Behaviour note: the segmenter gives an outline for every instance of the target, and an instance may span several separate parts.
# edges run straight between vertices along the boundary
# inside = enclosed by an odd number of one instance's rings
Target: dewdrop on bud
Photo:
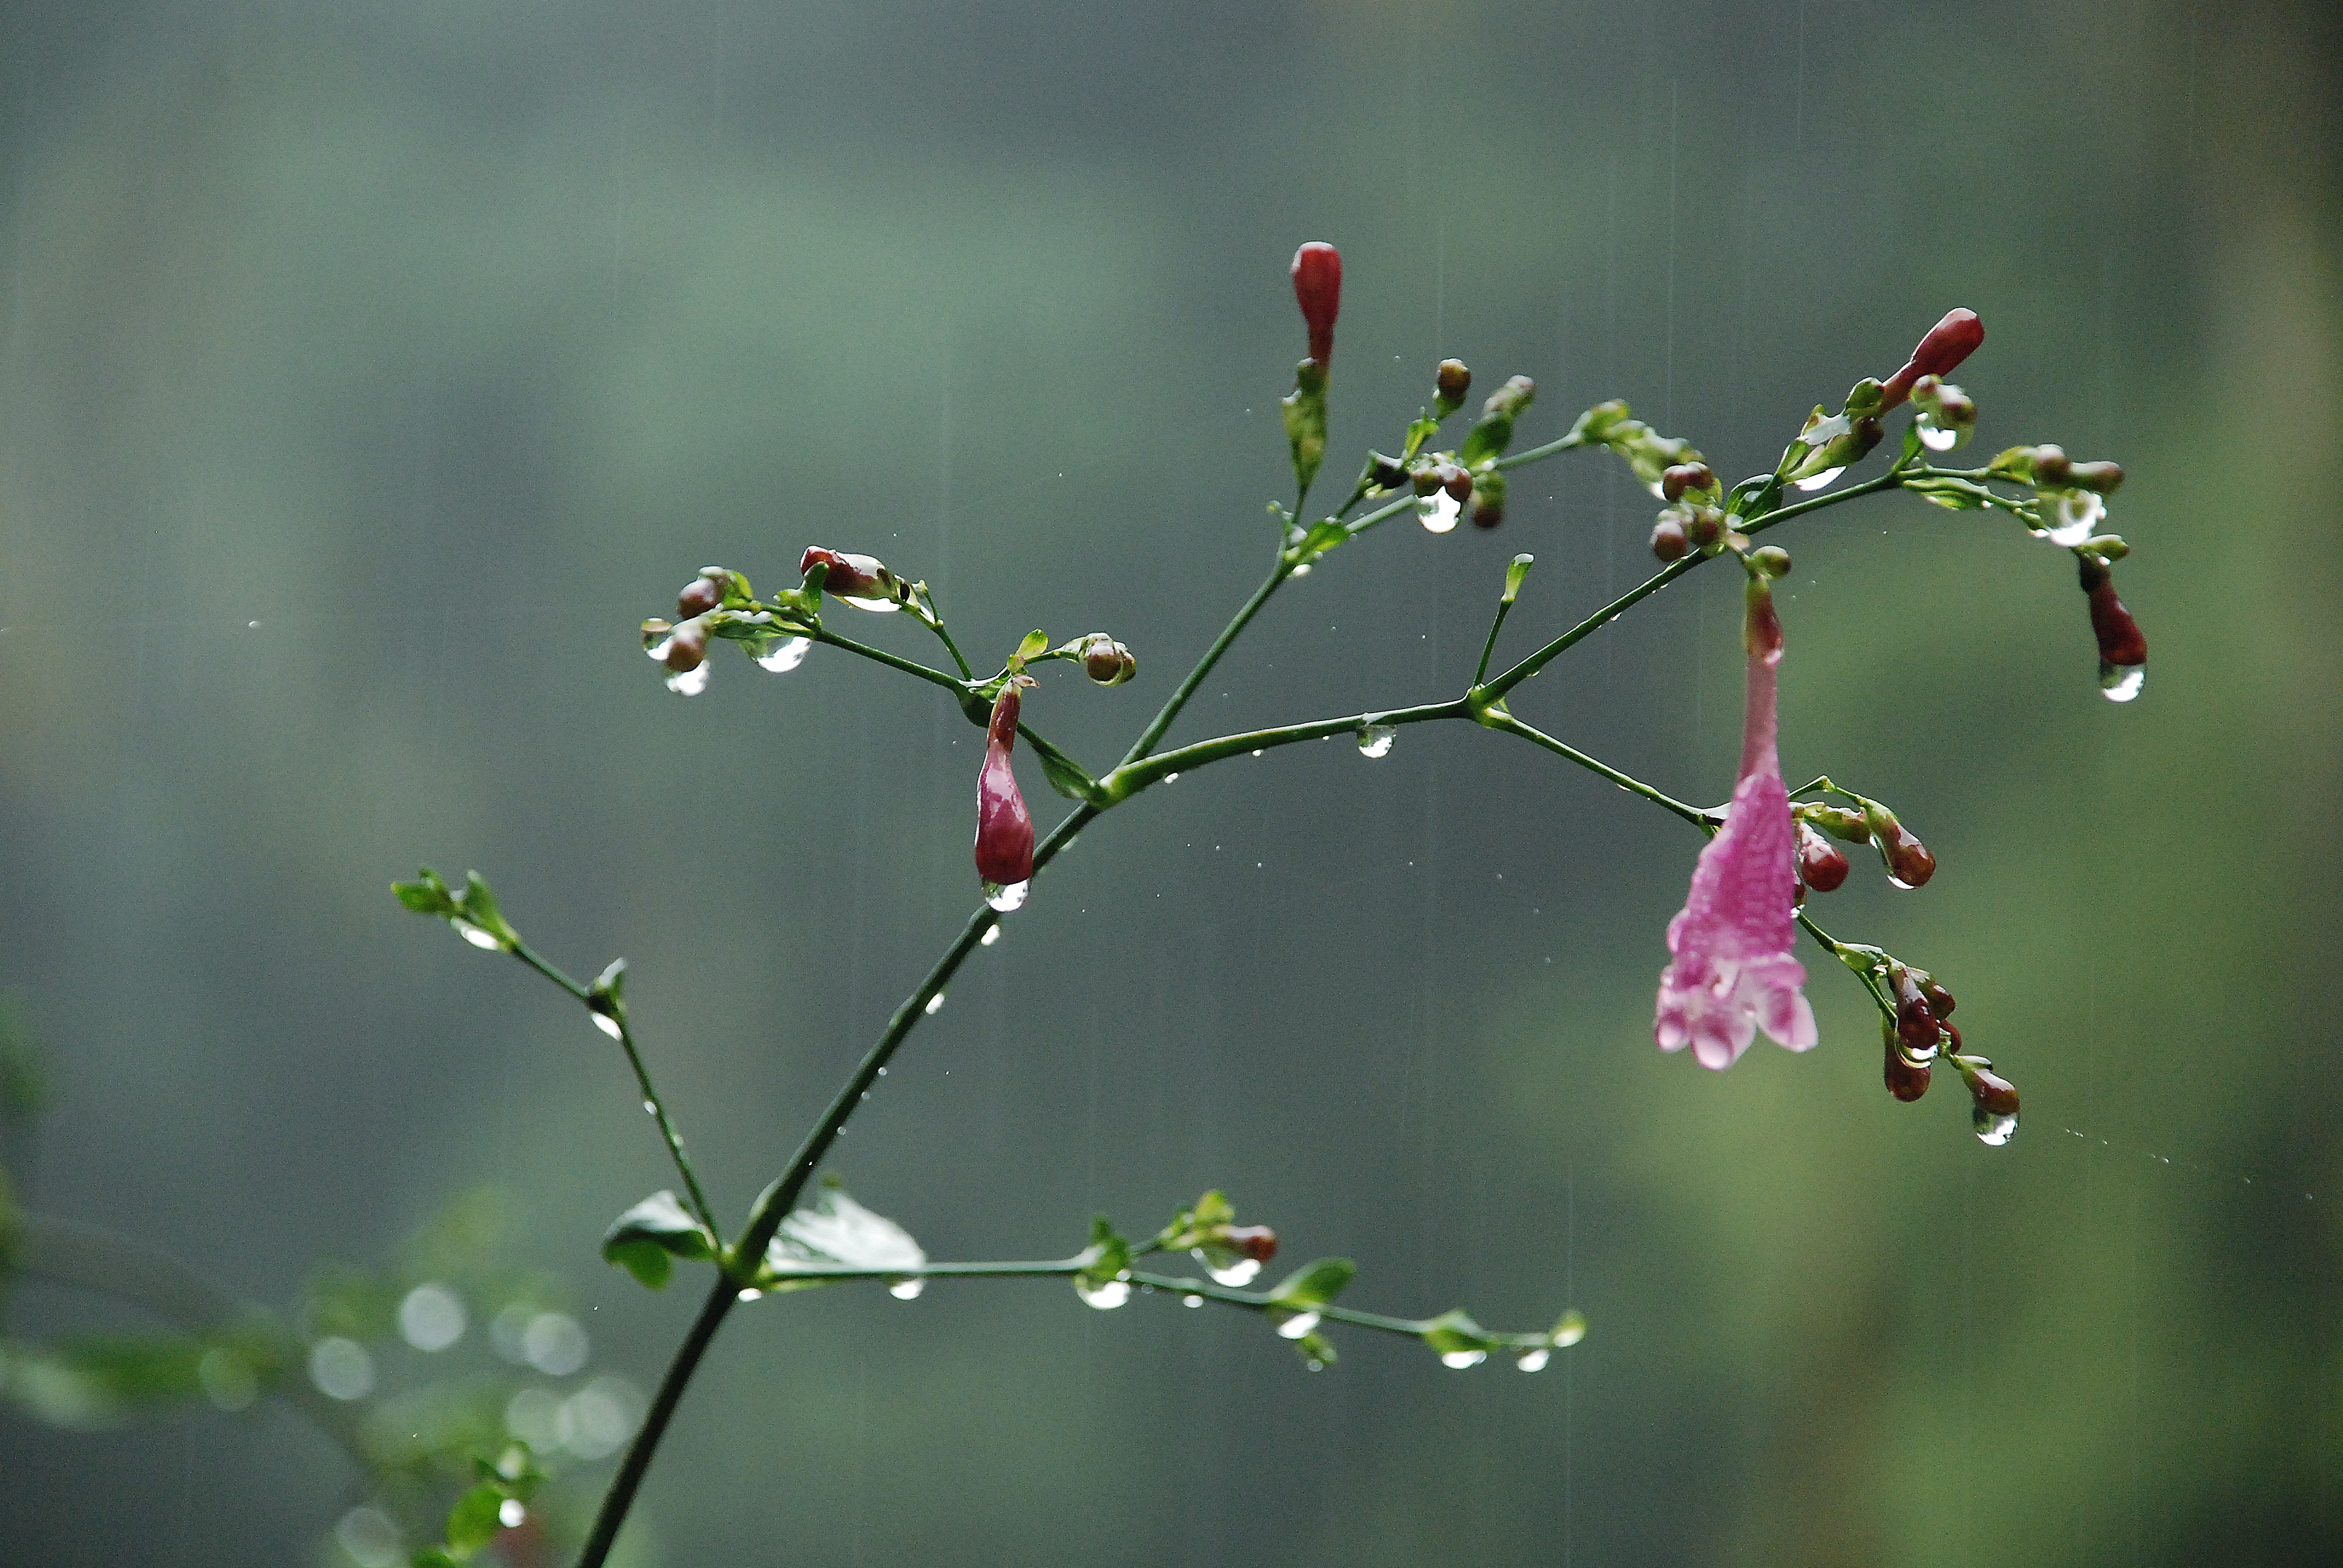
[[[1661,480],[1663,498],[1674,504],[1688,493],[1700,493],[1713,496],[1716,489],[1716,478],[1708,464],[1702,462],[1672,466],[1664,470]]]
[[[1906,1053],[1916,1062],[1926,1062],[1936,1055],[1939,1040],[1939,1022],[1923,991],[1919,977],[1906,965],[1891,963],[1888,974],[1889,993],[1896,1007],[1896,1028],[1897,1038]]]
[[[1940,1023],[1949,1019],[1956,1005],[1955,997],[1931,976],[1923,971],[1915,971],[1918,981],[1920,993],[1926,1001],[1933,1014]]]
[[[1883,1019],[1884,1078],[1886,1088],[1897,1101],[1907,1103],[1918,1101],[1926,1092],[1933,1071],[1928,1064],[1910,1060],[1902,1050],[1895,1025]]]
[[[1807,823],[1800,820],[1797,825],[1797,859],[1800,879],[1804,885],[1820,892],[1831,892],[1843,885],[1851,869],[1847,855]]]
[[[1977,1139],[1989,1146],[2004,1146],[2015,1136],[2019,1116],[2019,1095],[2013,1085],[1991,1070],[1991,1061],[1984,1057],[1956,1054],[1950,1059],[1961,1072],[1973,1099],[1973,1122]]]
[[[1653,530],[1650,541],[1652,551],[1657,558],[1665,563],[1672,563],[1688,555],[1693,548],[1684,522],[1672,509],[1661,514]]]
[[[1900,889],[1916,889],[1929,880],[1936,869],[1936,859],[1916,837],[1911,834],[1892,812],[1875,802],[1865,802],[1863,819],[1874,843],[1879,849],[1892,883]]]
[[[1019,789],[1011,761],[1021,706],[1020,682],[1031,678],[1013,677],[996,699],[988,728],[985,754],[978,784],[978,824],[975,840],[975,863],[989,902],[995,910],[1011,910],[1021,905],[1032,873],[1034,832],[1031,817]]]
[[[1472,377],[1469,368],[1461,361],[1449,357],[1439,362],[1435,373],[1435,410],[1437,417],[1443,418],[1462,406],[1470,387]]]
[[[1221,1238],[1229,1248],[1257,1263],[1265,1264],[1273,1259],[1278,1247],[1278,1240],[1272,1229],[1266,1226],[1228,1226]]]
[[[875,558],[812,547],[802,554],[799,568],[801,575],[809,574],[816,564],[827,566],[824,591],[856,608],[875,612],[890,612],[900,609],[900,585],[893,574]]]
[[[2135,618],[2116,593],[2110,568],[2102,560],[2078,551],[2079,582],[2087,598],[2090,619],[2100,657],[2100,680],[2103,692],[2111,701],[2127,702],[2137,697],[2143,684],[2147,646]]]
[[[1450,498],[1460,507],[1472,498],[1475,483],[1471,474],[1462,467],[1453,463],[1442,463],[1437,469],[1442,487]]]
[[[1135,676],[1136,660],[1126,647],[1103,633],[1094,633],[1085,640],[1082,655],[1085,674],[1095,683],[1107,687],[1118,686]]]
[[[678,598],[678,614],[683,617],[695,617],[720,608],[724,598],[724,588],[720,583],[704,574],[681,588]]]
[[[1472,518],[1475,527],[1493,529],[1503,521],[1507,485],[1502,473],[1493,470],[1482,475],[1473,493],[1473,501]]]
[[[663,644],[659,655],[661,664],[679,675],[699,668],[706,658],[709,628],[702,618],[695,617],[676,626],[671,635]]]
[[[1896,407],[1911,395],[1915,384],[1924,376],[1946,377],[1984,342],[1985,331],[1978,316],[1964,307],[1948,311],[1914,349],[1908,362],[1882,387],[1881,412]]]
[[[1792,568],[1792,559],[1786,550],[1775,546],[1764,546],[1751,552],[1748,558],[1752,568],[1769,578],[1780,578],[1787,575]]]
[[[1291,270],[1296,298],[1308,329],[1309,357],[1323,367],[1330,363],[1342,285],[1342,263],[1336,247],[1325,242],[1306,242],[1296,250]]]

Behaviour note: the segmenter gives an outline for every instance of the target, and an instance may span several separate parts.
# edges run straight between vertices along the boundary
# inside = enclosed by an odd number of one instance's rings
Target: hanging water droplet
[[[1890,886],[1900,890],[1913,890],[1919,885],[1901,879],[1891,871],[1887,875],[1886,879]]]
[[[1322,1359],[1311,1358],[1305,1362],[1306,1370],[1312,1372],[1322,1372],[1325,1368],[1326,1363]]]
[[[622,1039],[622,1030],[617,1019],[607,1013],[597,1011],[590,1014],[596,1026],[613,1040]]]
[[[1299,1340],[1313,1332],[1321,1322],[1321,1314],[1315,1311],[1298,1313],[1277,1325],[1276,1332],[1281,1337],[1290,1340]]]
[[[923,1292],[926,1282],[923,1277],[906,1277],[890,1282],[889,1287],[890,1294],[897,1300],[908,1302],[917,1299]]]
[[[1480,1350],[1461,1350],[1442,1353],[1440,1358],[1443,1366],[1453,1370],[1466,1370],[1477,1366],[1487,1360],[1487,1352]]]
[[[932,1016],[940,1011],[945,1001],[945,992],[938,991],[930,997],[922,1010],[924,1015]]]
[[[2103,694],[2108,700],[2120,703],[2129,702],[2139,695],[2144,685],[2145,665],[2119,666],[2102,661],[2100,672],[2100,683]]]
[[[1177,771],[1167,772],[1163,777],[1162,782],[1167,784],[1176,783],[1181,776]]]
[[[692,669],[671,674],[664,683],[670,692],[688,697],[699,695],[707,689],[713,666],[704,661]]]
[[[1394,745],[1397,732],[1396,727],[1386,725],[1366,725],[1358,729],[1358,747],[1362,755],[1370,759],[1380,759],[1389,754]]]
[[[487,950],[499,950],[503,945],[499,938],[477,924],[458,918],[451,918],[449,923],[463,939],[475,947]]]
[[[1249,1257],[1235,1257],[1224,1263],[1216,1261],[1214,1257],[1199,1249],[1191,1252],[1217,1283],[1232,1288],[1241,1288],[1252,1282],[1260,1273],[1262,1265],[1259,1261]]]
[[[2015,1135],[2018,1122],[2017,1113],[1998,1114],[1989,1111],[1980,1105],[1973,1105],[1973,1118],[1976,1134],[1981,1142],[1988,1146],[1998,1147],[2007,1144]]]
[[[655,1116],[658,1115],[659,1108],[655,1101],[646,1098],[641,1103],[646,1113]]]
[[[1183,1296],[1182,1302],[1183,1307],[1193,1309],[1200,1308],[1203,1305],[1205,1298],[1201,1295],[1192,1293]]]
[[[1416,515],[1427,531],[1436,534],[1445,534],[1456,527],[1463,510],[1461,504],[1442,489],[1417,499],[1415,503]]]
[[[1264,755],[1264,749],[1254,749],[1250,755],[1257,759]]]
[[[1516,1360],[1517,1370],[1526,1372],[1534,1372],[1544,1370],[1550,1361],[1550,1350],[1545,1347],[1535,1347],[1523,1352]]]
[[[1028,894],[1031,881],[1020,881],[1012,884],[984,883],[984,889],[987,903],[996,911],[1010,912],[1021,908]]]
[[[1584,1340],[1587,1328],[1584,1316],[1574,1310],[1566,1313],[1553,1333],[1553,1342],[1557,1348],[1570,1348]]]
[[[502,1501],[498,1509],[498,1521],[506,1529],[518,1528],[528,1517],[526,1506],[517,1499],[508,1497]]]
[[[1795,481],[1796,487],[1802,491],[1814,491],[1821,489],[1835,482],[1845,470],[1844,465],[1824,470],[1816,474]]]
[[[1308,576],[1312,569],[1312,564],[1304,562],[1295,566],[1289,575],[1295,578]]]
[[[980,945],[985,947],[995,945],[1001,939],[1002,930],[1001,924],[996,922],[987,928],[980,940]]]
[[[645,648],[646,656],[655,662],[664,662],[666,655],[673,641],[673,638],[670,634],[653,643],[647,644]]]
[[[866,598],[841,594],[837,596],[841,602],[858,608],[875,613],[891,613],[900,610],[901,607],[894,598],[886,597]]]
[[[1128,1281],[1121,1278],[1099,1282],[1094,1285],[1087,1283],[1078,1277],[1075,1287],[1078,1294],[1087,1305],[1101,1311],[1115,1310],[1126,1304],[1131,1294],[1131,1287]]]
[[[1918,426],[1918,432],[1923,447],[1933,452],[1943,452],[1950,450],[1959,442],[1959,432],[1956,429],[1937,426],[1932,423],[1923,423]]]
[[[753,1302],[762,1298],[763,1291],[753,1287],[741,1289],[736,1299],[742,1303]]]
[[[812,645],[811,639],[804,637],[794,637],[780,642],[755,660],[761,668],[773,673],[785,673],[794,670],[803,664]]]
[[[2095,533],[2105,516],[2105,506],[2100,497],[2094,492],[2084,491],[2057,496],[2051,511],[2052,522],[2046,528],[2033,530],[2035,535],[2062,548],[2070,548],[2082,543]]]

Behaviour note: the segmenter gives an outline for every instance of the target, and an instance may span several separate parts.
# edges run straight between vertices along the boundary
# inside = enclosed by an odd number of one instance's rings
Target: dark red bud
[[[1442,464],[1438,470],[1442,487],[1452,499],[1461,506],[1472,498],[1473,483],[1471,474],[1461,467],[1453,464]]]
[[[1722,538],[1725,526],[1724,516],[1717,508],[1704,505],[1689,506],[1685,526],[1688,537],[1695,548],[1706,549],[1714,546]]]
[[[1221,1240],[1229,1250],[1264,1264],[1273,1259],[1279,1242],[1274,1232],[1269,1226],[1231,1226],[1224,1229]]]
[[[1370,452],[1372,481],[1377,487],[1387,490],[1397,489],[1408,482],[1408,472],[1399,460],[1377,452]]]
[[[1440,362],[1435,373],[1435,397],[1444,412],[1452,412],[1463,403],[1470,387],[1472,377],[1469,368],[1461,361],[1450,357]]]
[[[1986,332],[1976,314],[1965,308],[1955,308],[1941,318],[1915,348],[1908,363],[1883,386],[1882,412],[1895,407],[1907,398],[1914,384],[1924,375],[1947,376],[1983,343]]]
[[[2046,444],[2034,448],[2032,467],[2033,482],[2038,486],[2052,488],[2063,487],[2068,484],[2072,475],[2073,464],[2062,448],[2055,444]]]
[[[2103,460],[2070,464],[2066,482],[2074,487],[2104,496],[2113,494],[2122,484],[2125,473],[2119,465],[2112,461]]]
[[[1309,357],[1323,367],[1331,361],[1334,326],[1339,310],[1342,276],[1341,258],[1334,246],[1322,242],[1307,242],[1297,250],[1291,267],[1297,301],[1307,324],[1309,335]]]
[[[2013,1084],[1991,1070],[1990,1066],[1981,1059],[1956,1055],[1956,1060],[1964,1070],[1963,1075],[1972,1096],[1977,1119],[1981,1124],[1990,1119],[2013,1118],[2018,1115],[2020,1107],[2019,1095]]]
[[[1019,689],[1012,682],[997,698],[989,724],[985,755],[979,779],[975,864],[982,881],[1006,888],[1030,881],[1032,870],[1034,834],[1032,820],[1017,785],[1011,759],[1021,704]]]
[[[2116,594],[2110,568],[2088,555],[2078,558],[2080,583],[2088,597],[2089,616],[2102,660],[2113,666],[2134,667],[2146,663],[2147,643],[2132,615]]]
[[[1849,860],[1845,853],[1807,823],[1801,821],[1797,825],[1797,849],[1799,875],[1804,884],[1820,892],[1830,892],[1842,886],[1850,871]]]
[[[719,608],[723,599],[723,589],[718,583],[703,576],[686,585],[677,597],[679,617],[694,617]]]
[[[802,554],[799,569],[801,576],[809,574],[815,564],[824,564],[829,568],[824,589],[834,596],[861,599],[891,599],[894,596],[894,576],[876,558],[812,547]]]
[[[1476,527],[1486,529],[1497,528],[1503,521],[1504,510],[1502,503],[1483,499],[1475,503],[1471,515],[1472,520]]]
[[[1892,879],[1909,889],[1924,885],[1933,875],[1936,866],[1935,857],[1893,814],[1875,805],[1865,811],[1865,820]]]
[[[1949,1019],[1956,1005],[1954,996],[1932,977],[1922,975],[1920,979],[1920,990],[1936,1018],[1941,1022]]]
[[[1904,965],[1892,965],[1889,977],[1891,991],[1896,1005],[1896,1032],[1904,1050],[1916,1057],[1933,1056],[1939,1041],[1939,1021],[1928,1005],[1916,975]]]
[[[1670,502],[1677,501],[1688,491],[1705,491],[1715,489],[1716,482],[1713,470],[1704,463],[1674,465],[1664,471],[1662,477],[1662,498]]]
[[[679,674],[697,668],[705,661],[709,638],[708,628],[703,621],[695,618],[679,623],[674,629],[661,656],[662,661],[670,670]]]
[[[1894,1030],[1885,1030],[1884,1033],[1885,1059],[1884,1075],[1886,1087],[1896,1099],[1906,1103],[1916,1101],[1926,1092],[1931,1078],[1931,1067],[1912,1062],[1903,1054]]]
[[[1674,562],[1691,552],[1692,545],[1683,523],[1674,517],[1663,515],[1651,534],[1651,549],[1662,562]]]

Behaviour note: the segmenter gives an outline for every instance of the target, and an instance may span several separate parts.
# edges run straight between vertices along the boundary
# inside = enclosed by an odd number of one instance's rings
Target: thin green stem
[[[1713,829],[1717,819],[1709,812],[1674,799],[1664,792],[1525,723],[1500,708],[1487,709],[1480,720],[1485,727],[1519,737],[1567,759],[1666,809],[1695,826]]]
[[[1319,720],[1221,736],[1122,764],[1098,782],[1110,807],[1171,776],[1237,755],[1358,731],[1370,725],[1397,726],[1472,717],[1468,703],[1462,699],[1394,710],[1371,710]]]
[[[1493,467],[1503,470],[1542,460],[1566,451],[1581,448],[1586,445],[1584,436],[1574,431],[1554,440],[1499,458]]]
[[[972,683],[955,678],[944,672],[830,630],[825,627],[813,628],[810,634],[815,641],[838,648],[914,676],[963,697],[972,694]]]
[[[585,1005],[598,1022],[607,1017],[617,1026],[618,1040],[636,1077],[646,1110],[652,1115],[689,1196],[697,1217],[714,1234],[720,1234],[713,1211],[692,1168],[680,1134],[654,1084],[622,1010],[615,1016],[592,1007],[593,992],[548,962],[528,945],[517,940],[510,950],[514,957]]]
[[[1141,733],[1121,760],[1124,766],[1145,757],[1172,724],[1194,693],[1228,649],[1291,573],[1281,551],[1268,576],[1242,605]]]

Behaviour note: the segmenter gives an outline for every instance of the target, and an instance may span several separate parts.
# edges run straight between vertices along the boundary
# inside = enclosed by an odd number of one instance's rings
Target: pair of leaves
[[[924,1251],[902,1227],[857,1202],[834,1178],[826,1181],[814,1203],[795,1210],[781,1221],[753,1281],[756,1288],[769,1292],[809,1288],[836,1282],[827,1275],[840,1270],[916,1273],[928,1262]],[[622,1214],[606,1234],[601,1250],[607,1261],[624,1267],[649,1289],[662,1289],[671,1279],[676,1261],[719,1261],[722,1245],[685,1207],[672,1191],[662,1190]]]
[[[518,935],[501,914],[488,883],[475,871],[467,873],[467,881],[461,890],[452,891],[432,868],[421,868],[417,882],[393,884],[393,891],[402,904],[417,913],[446,919],[470,940],[473,930],[491,938],[495,946],[509,951],[519,943]]]

